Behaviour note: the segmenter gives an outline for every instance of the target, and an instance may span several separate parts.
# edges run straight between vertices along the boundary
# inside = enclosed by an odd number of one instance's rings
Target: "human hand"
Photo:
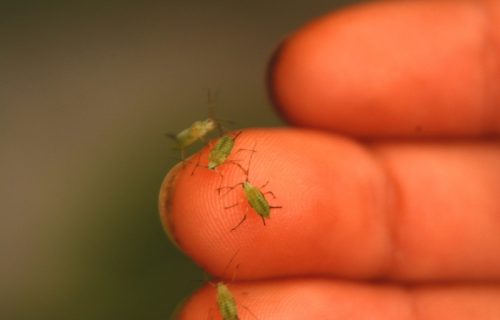
[[[160,204],[162,220],[179,246],[208,272],[226,279],[236,299],[241,319],[254,319],[249,310],[259,319],[500,319],[500,143],[497,137],[500,132],[500,3],[496,1],[404,1],[366,4],[318,19],[288,39],[275,59],[270,74],[272,94],[283,115],[297,126],[310,129],[246,129],[237,140],[237,148],[250,148],[257,143],[249,178],[257,186],[269,181],[266,189],[277,195],[268,202],[284,207],[274,211],[264,227],[258,215],[250,211],[247,220],[234,231],[230,231],[242,218],[246,207],[223,208],[245,198],[238,190],[219,196],[220,175],[208,170],[191,171],[177,166],[167,177],[161,189]],[[180,315],[181,319],[216,319],[215,288],[207,284],[188,301]],[[221,168],[224,186],[240,182],[245,177],[236,166],[226,165]],[[361,142],[338,134],[362,138]]]

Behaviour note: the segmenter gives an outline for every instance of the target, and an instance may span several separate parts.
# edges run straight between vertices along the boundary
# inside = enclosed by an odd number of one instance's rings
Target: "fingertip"
[[[500,72],[498,55],[500,51],[498,26],[500,22],[499,3],[494,1],[383,1],[357,5],[322,17],[305,26],[287,39],[275,57],[268,76],[272,98],[281,114],[292,123],[302,126],[320,128],[362,137],[394,137],[479,136],[499,132],[500,118],[499,100]]]
[[[224,178],[209,170],[198,170],[195,175],[189,175],[190,169],[182,170],[178,175],[175,192],[171,206],[171,222],[175,225],[176,239],[183,250],[208,272],[227,279],[254,279],[296,274],[326,274],[334,270],[343,276],[370,277],[380,273],[387,248],[384,221],[390,195],[386,188],[387,180],[378,165],[367,151],[353,141],[315,131],[282,129],[245,130],[238,140],[235,148],[256,148],[257,152],[249,165],[250,155],[240,155],[245,161],[244,168],[250,168],[249,181],[262,189],[271,208],[270,218],[263,223],[261,217],[250,208],[241,186],[225,194],[218,194],[216,190],[220,185],[231,186],[244,182],[248,176],[235,166],[224,166],[221,170]],[[246,220],[235,229],[244,215]],[[238,256],[230,263],[236,251]]]
[[[237,266],[237,261],[228,267],[228,263],[239,249],[236,232],[230,232],[241,218],[241,213],[235,214],[229,210],[225,210],[226,207],[240,200],[238,192],[228,192],[227,194],[219,190],[221,186],[231,185],[222,181],[241,181],[244,174],[239,166],[228,164],[222,165],[215,170],[204,168],[193,169],[199,166],[201,160],[201,166],[207,165],[207,158],[211,147],[205,147],[175,170],[175,174],[169,174],[163,183],[160,195],[160,210],[165,228],[180,249],[193,259],[196,263],[209,273],[231,279]],[[241,140],[246,140],[245,136],[249,130],[245,130],[236,140],[234,149],[238,150],[242,145]],[[247,142],[246,147],[253,146]]]
[[[181,162],[172,167],[168,172],[164,178],[160,187],[159,197],[158,202],[160,218],[164,230],[168,238],[175,246],[179,248],[175,236],[175,226],[172,220],[172,200],[174,193],[175,189],[175,185],[179,171],[183,169],[183,163]]]

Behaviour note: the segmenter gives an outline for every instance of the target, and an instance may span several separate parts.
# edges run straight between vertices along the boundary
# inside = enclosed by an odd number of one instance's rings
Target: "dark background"
[[[235,121],[238,127],[283,125],[269,104],[265,86],[265,69],[272,52],[287,35],[311,19],[353,1],[315,0],[297,1],[0,1],[0,197],[0,319],[166,319],[177,304],[199,286],[203,276],[201,271],[168,241],[162,229],[157,210],[157,196],[161,180],[179,155],[171,150],[172,143],[163,135],[167,132],[176,132],[207,115],[207,89],[218,91],[216,114]]]

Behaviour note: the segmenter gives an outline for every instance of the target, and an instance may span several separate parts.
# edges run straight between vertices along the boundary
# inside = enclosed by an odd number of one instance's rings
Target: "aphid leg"
[[[201,160],[201,158],[202,152],[200,151],[197,156],[197,160],[196,164],[195,164],[192,172],[191,175],[194,175],[195,172],[198,167],[207,168],[207,166],[204,166],[200,164]],[[202,139],[201,141],[203,141]]]
[[[269,206],[270,209],[280,209],[283,207],[281,206]]]
[[[197,157],[197,161],[195,165],[194,166],[192,173],[191,171],[191,176],[193,176],[195,172],[198,167],[204,167],[200,165],[201,157],[201,152],[199,152]]]
[[[262,215],[261,217],[262,221],[264,226],[266,226],[265,219]]]
[[[246,174],[247,171],[244,169],[242,165],[237,162],[242,160],[226,160],[226,163],[229,163],[235,165],[240,168],[243,172],[244,173]]]
[[[242,204],[244,202],[240,202],[229,206],[224,207],[225,210],[230,209]]]
[[[245,213],[241,221],[234,227],[230,230],[231,232],[235,230],[246,220],[248,211],[248,206],[245,211]]]
[[[272,191],[268,191],[264,193],[264,195],[269,194],[274,198],[272,199],[276,199],[276,197]]]
[[[256,152],[255,147],[254,145],[254,149],[240,148],[237,150],[236,150],[235,154],[236,154],[242,151],[248,151],[252,152],[252,155]],[[249,170],[245,170],[246,173]]]
[[[237,150],[236,150],[235,154],[240,152],[243,151],[249,151],[253,153],[257,152],[256,151],[255,149],[251,149],[241,148]]]
[[[267,182],[263,184],[260,188],[261,189],[265,188],[269,183],[269,179]]]
[[[224,177],[222,173],[218,170],[217,169],[216,167],[213,171],[215,171],[220,177],[221,178],[219,188],[217,189],[222,188],[222,184]]]
[[[259,320],[259,319],[249,308],[244,305],[240,303],[239,305],[242,307],[252,315],[255,319]]]
[[[243,183],[239,183],[233,186],[226,186],[217,188],[218,193],[220,194],[221,190],[226,189],[230,189],[225,193],[223,194],[225,195],[237,187],[241,185],[243,185]]]
[[[242,131],[240,131],[236,132],[233,136],[233,139],[236,140],[237,139],[240,134],[241,136]]]

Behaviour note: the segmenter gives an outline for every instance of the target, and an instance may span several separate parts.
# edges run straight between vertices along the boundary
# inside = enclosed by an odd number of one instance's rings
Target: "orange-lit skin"
[[[274,101],[285,118],[300,128],[246,130],[235,148],[258,143],[258,152],[252,165],[252,182],[259,186],[269,179],[282,207],[263,227],[259,216],[251,214],[235,233],[227,231],[241,219],[239,213],[224,209],[224,204],[237,202],[241,194],[231,193],[222,198],[216,191],[221,179],[204,169],[191,177],[189,170],[178,169],[164,185],[172,187],[160,202],[162,219],[183,251],[211,274],[222,276],[229,253],[238,250],[238,281],[231,282],[231,290],[240,304],[246,305],[261,319],[370,319],[425,320],[500,319],[500,1],[415,1],[370,2],[327,15],[307,25],[288,38],[275,58],[270,70],[270,88]],[[214,288],[205,285],[187,301],[180,319],[205,319],[214,302]],[[221,169],[228,186],[241,180],[241,169],[228,166]],[[252,318],[240,310],[242,319]]]

